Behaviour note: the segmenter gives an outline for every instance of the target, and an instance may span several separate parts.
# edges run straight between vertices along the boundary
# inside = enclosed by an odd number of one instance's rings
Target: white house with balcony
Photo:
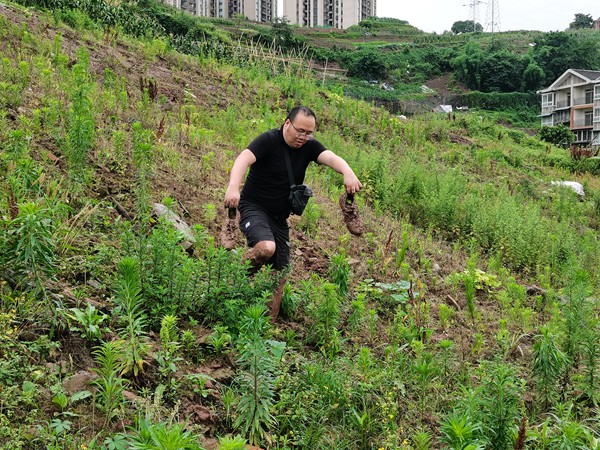
[[[541,126],[552,126],[563,124],[569,127],[575,135],[574,144],[581,146],[591,147],[596,151],[600,145],[600,71],[568,69],[551,86],[538,92],[541,96]]]

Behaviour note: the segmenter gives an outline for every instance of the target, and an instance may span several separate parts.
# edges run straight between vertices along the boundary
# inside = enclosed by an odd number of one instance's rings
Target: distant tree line
[[[337,61],[348,70],[349,75],[357,78],[399,81],[409,83],[422,82],[451,71],[456,78],[470,89],[485,92],[532,92],[550,84],[568,68],[600,70],[600,33],[588,33],[568,31],[557,32],[540,33],[528,43],[525,52],[521,43],[519,48],[508,39],[494,39],[484,34],[475,34],[466,42],[446,47],[433,45],[419,46],[412,44],[393,44],[383,47],[366,46],[357,50],[312,48],[312,55],[322,59]],[[515,39],[522,39],[522,35],[517,35]]]

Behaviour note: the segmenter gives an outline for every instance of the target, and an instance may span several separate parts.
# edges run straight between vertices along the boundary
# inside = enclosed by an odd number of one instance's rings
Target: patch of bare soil
[[[424,83],[428,87],[436,91],[438,97],[445,98],[449,98],[470,91],[467,87],[461,83],[453,79],[452,74],[448,73],[438,77],[431,79]]]

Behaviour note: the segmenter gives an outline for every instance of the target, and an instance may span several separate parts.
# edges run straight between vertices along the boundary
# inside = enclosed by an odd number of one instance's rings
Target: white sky
[[[559,31],[566,29],[573,20],[576,13],[589,14],[595,19],[600,18],[600,0],[496,0],[499,12],[499,20],[494,20],[499,26],[499,31],[524,30]],[[412,25],[424,31],[441,33],[446,30],[450,30],[454,22],[471,19],[471,0],[377,0],[377,16],[382,17],[391,17],[406,20]],[[485,0],[480,2],[478,6],[478,21],[485,29],[488,4],[492,5],[492,1]],[[279,0],[278,11],[282,14],[282,0]]]

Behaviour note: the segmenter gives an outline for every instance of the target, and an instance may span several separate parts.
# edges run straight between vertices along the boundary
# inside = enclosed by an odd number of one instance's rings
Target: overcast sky
[[[501,31],[524,30],[556,31],[566,29],[573,20],[576,13],[589,14],[595,19],[600,18],[600,0],[496,0],[499,13],[499,20],[494,19]],[[471,11],[470,4],[472,0],[377,0],[377,16],[382,17],[391,17],[406,20],[412,25],[424,31],[441,33],[451,29],[453,22],[471,19]],[[478,6],[478,21],[485,29],[488,4],[492,4],[491,0],[486,3],[481,1]],[[282,14],[282,8],[280,0],[278,11]]]

